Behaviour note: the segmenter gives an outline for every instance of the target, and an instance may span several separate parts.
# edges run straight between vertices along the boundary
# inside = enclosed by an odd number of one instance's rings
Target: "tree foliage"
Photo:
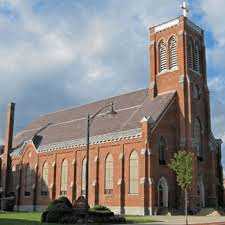
[[[192,154],[189,152],[183,151],[179,151],[181,152],[175,153],[174,158],[175,159],[172,159],[170,164],[169,167],[176,173],[177,181],[178,185],[184,190],[185,190],[190,187],[190,186],[192,183],[193,172],[192,163]]]

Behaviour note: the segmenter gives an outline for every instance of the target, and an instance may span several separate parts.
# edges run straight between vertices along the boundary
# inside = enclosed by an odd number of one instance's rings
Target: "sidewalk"
[[[225,225],[225,217],[203,217],[189,216],[188,218],[189,224],[202,225]],[[185,223],[185,217],[183,216],[156,216],[151,218],[153,219],[153,220],[158,222],[149,223],[149,224],[154,225],[184,225]]]

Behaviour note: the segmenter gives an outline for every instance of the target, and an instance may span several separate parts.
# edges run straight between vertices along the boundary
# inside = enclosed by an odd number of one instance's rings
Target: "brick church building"
[[[189,194],[191,208],[213,207],[223,204],[223,182],[221,160],[221,148],[222,140],[214,138],[211,129],[210,107],[209,92],[207,84],[206,59],[204,36],[204,31],[188,19],[184,13],[184,15],[159,25],[150,28],[149,39],[150,68],[151,74],[147,88],[85,105],[55,112],[41,116],[32,122],[15,136],[13,136],[14,110],[15,106],[12,102],[9,106],[5,141],[1,157],[1,192],[5,194],[13,192],[16,197],[16,210],[43,210],[50,201],[62,195],[66,196],[72,201],[85,193],[86,183],[85,177],[86,171],[86,119],[87,113],[93,115],[100,108],[113,102],[116,113],[114,116],[108,116],[106,111],[96,117],[91,126],[90,135],[89,180],[89,205],[99,204],[105,205],[117,212],[129,214],[153,214],[156,210],[178,208],[183,208],[183,195],[176,182],[175,174],[169,169],[168,165],[176,152],[183,150],[194,153],[193,160],[193,184]]]

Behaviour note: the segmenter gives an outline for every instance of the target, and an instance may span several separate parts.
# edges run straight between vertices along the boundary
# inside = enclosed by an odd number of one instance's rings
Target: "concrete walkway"
[[[225,225],[225,217],[206,217],[189,216],[189,224],[204,225]],[[152,225],[184,225],[185,223],[185,217],[183,216],[156,216],[151,218],[154,220],[159,222],[149,223]]]

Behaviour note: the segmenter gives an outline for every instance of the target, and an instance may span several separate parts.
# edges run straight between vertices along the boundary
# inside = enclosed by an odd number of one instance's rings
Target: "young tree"
[[[172,159],[170,165],[169,164],[170,169],[174,171],[176,175],[178,184],[185,193],[185,210],[186,224],[188,224],[188,187],[189,189],[192,183],[193,174],[192,163],[193,162],[192,157],[193,156],[192,153],[184,151],[178,151],[180,152],[176,153],[175,152],[174,159]]]

